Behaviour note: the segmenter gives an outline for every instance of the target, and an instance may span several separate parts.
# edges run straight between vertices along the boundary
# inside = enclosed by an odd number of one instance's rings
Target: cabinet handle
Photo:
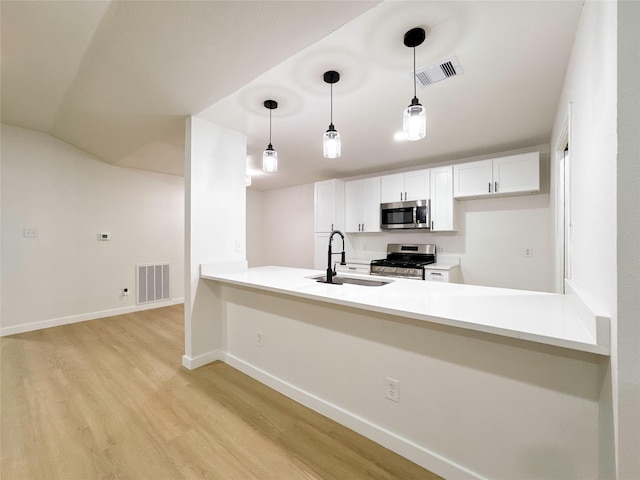
[[[433,230],[434,226],[434,222],[432,219],[431,224],[431,230]]]
[[[403,201],[403,194],[401,191],[400,197],[400,201]]]
[[[332,222],[331,227],[332,232],[334,229],[334,225]]]
[[[498,193],[498,182],[496,182],[498,181],[494,182],[494,192],[497,193]]]
[[[362,226],[362,230],[364,233],[365,229],[365,226],[363,222]]]
[[[488,185],[488,193],[491,193],[491,182],[489,182]]]
[[[405,192],[404,195],[404,199],[406,202],[407,198],[407,192]]]

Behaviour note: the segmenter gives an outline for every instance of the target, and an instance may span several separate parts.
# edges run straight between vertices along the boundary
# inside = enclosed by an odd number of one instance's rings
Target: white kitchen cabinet
[[[336,265],[336,271],[339,272],[348,273],[370,275],[370,264],[351,263],[347,262],[346,265],[339,265],[341,264]]]
[[[314,269],[321,270],[326,270],[328,262],[328,242],[330,233],[326,232],[327,233],[316,233],[314,240]]]
[[[316,233],[325,232],[330,232],[336,229],[344,229],[344,223],[345,208],[344,201],[345,195],[344,182],[340,180],[335,179],[314,183],[314,221]]]
[[[348,233],[369,232],[380,232],[380,177],[373,177],[365,179],[352,181],[345,183],[345,216],[346,230]]]
[[[539,152],[528,153],[454,165],[454,198],[474,198],[501,195],[513,195],[533,193],[540,190],[539,163]]]
[[[453,170],[452,165],[430,169],[430,188],[431,210],[431,231],[451,231],[455,230],[454,221],[453,182]]]
[[[460,269],[457,265],[447,269],[435,269],[425,268],[425,280],[446,283],[460,283]]]
[[[454,197],[457,198],[483,195],[492,193],[493,177],[493,160],[482,160],[453,166],[454,176]]]
[[[381,176],[381,203],[386,203],[415,200],[424,200],[429,198],[429,169],[420,170],[403,173]]]
[[[539,159],[539,153],[537,152],[523,154],[504,157],[493,160],[494,193],[499,194],[530,193],[536,192],[540,190]]]

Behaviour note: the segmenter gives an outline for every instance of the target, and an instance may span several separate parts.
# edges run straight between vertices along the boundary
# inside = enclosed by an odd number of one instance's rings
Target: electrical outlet
[[[262,348],[264,344],[264,336],[262,332],[258,331],[256,333],[256,344],[257,346]]]
[[[123,288],[123,292],[122,290],[123,296],[128,296],[129,294],[129,289],[127,288]]]
[[[523,253],[524,257],[531,257],[532,255],[532,248],[530,247],[526,247],[523,249]]]
[[[386,377],[386,392],[385,397],[390,400],[397,402],[399,402],[399,381],[389,377]]]
[[[24,228],[23,231],[23,237],[26,238],[38,238],[38,232],[37,228]]]

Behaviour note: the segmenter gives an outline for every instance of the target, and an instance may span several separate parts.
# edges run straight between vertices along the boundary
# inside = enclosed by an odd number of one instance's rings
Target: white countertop
[[[468,285],[397,279],[386,285],[375,287],[346,284],[336,285],[321,283],[307,277],[323,274],[323,271],[282,267],[257,267],[234,272],[217,273],[216,265],[201,265],[201,277],[207,279],[367,310],[510,337],[582,351],[606,355],[610,353],[608,319],[589,314],[580,306],[576,306],[574,297],[567,295]],[[379,277],[340,273],[339,276],[380,279]]]

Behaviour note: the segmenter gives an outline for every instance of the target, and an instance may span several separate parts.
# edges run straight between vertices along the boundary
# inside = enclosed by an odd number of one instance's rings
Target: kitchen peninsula
[[[590,314],[576,304],[575,296],[500,288],[458,284],[445,284],[397,278],[390,279],[390,284],[377,287],[369,287],[357,285],[334,285],[317,282],[313,277],[322,272],[314,270],[280,267],[258,267],[231,273],[215,274],[215,266],[202,265],[201,270],[202,278],[333,304],[444,325],[516,338],[588,352],[607,355],[609,351],[608,319]],[[366,275],[340,275],[350,277],[367,279]]]
[[[319,283],[313,278],[322,271],[280,267],[260,267],[230,271],[213,264],[201,266],[201,274],[218,301],[213,321],[220,322],[224,339],[220,359],[301,403],[329,417],[446,478],[502,478],[507,471],[526,472],[529,478],[551,478],[554,467],[548,461],[530,462],[537,449],[556,451],[578,479],[597,468],[597,448],[593,440],[597,433],[597,417],[601,358],[608,355],[608,320],[583,311],[573,296],[466,285],[419,281],[396,278],[384,286],[336,285]],[[578,424],[581,432],[570,431]]]

